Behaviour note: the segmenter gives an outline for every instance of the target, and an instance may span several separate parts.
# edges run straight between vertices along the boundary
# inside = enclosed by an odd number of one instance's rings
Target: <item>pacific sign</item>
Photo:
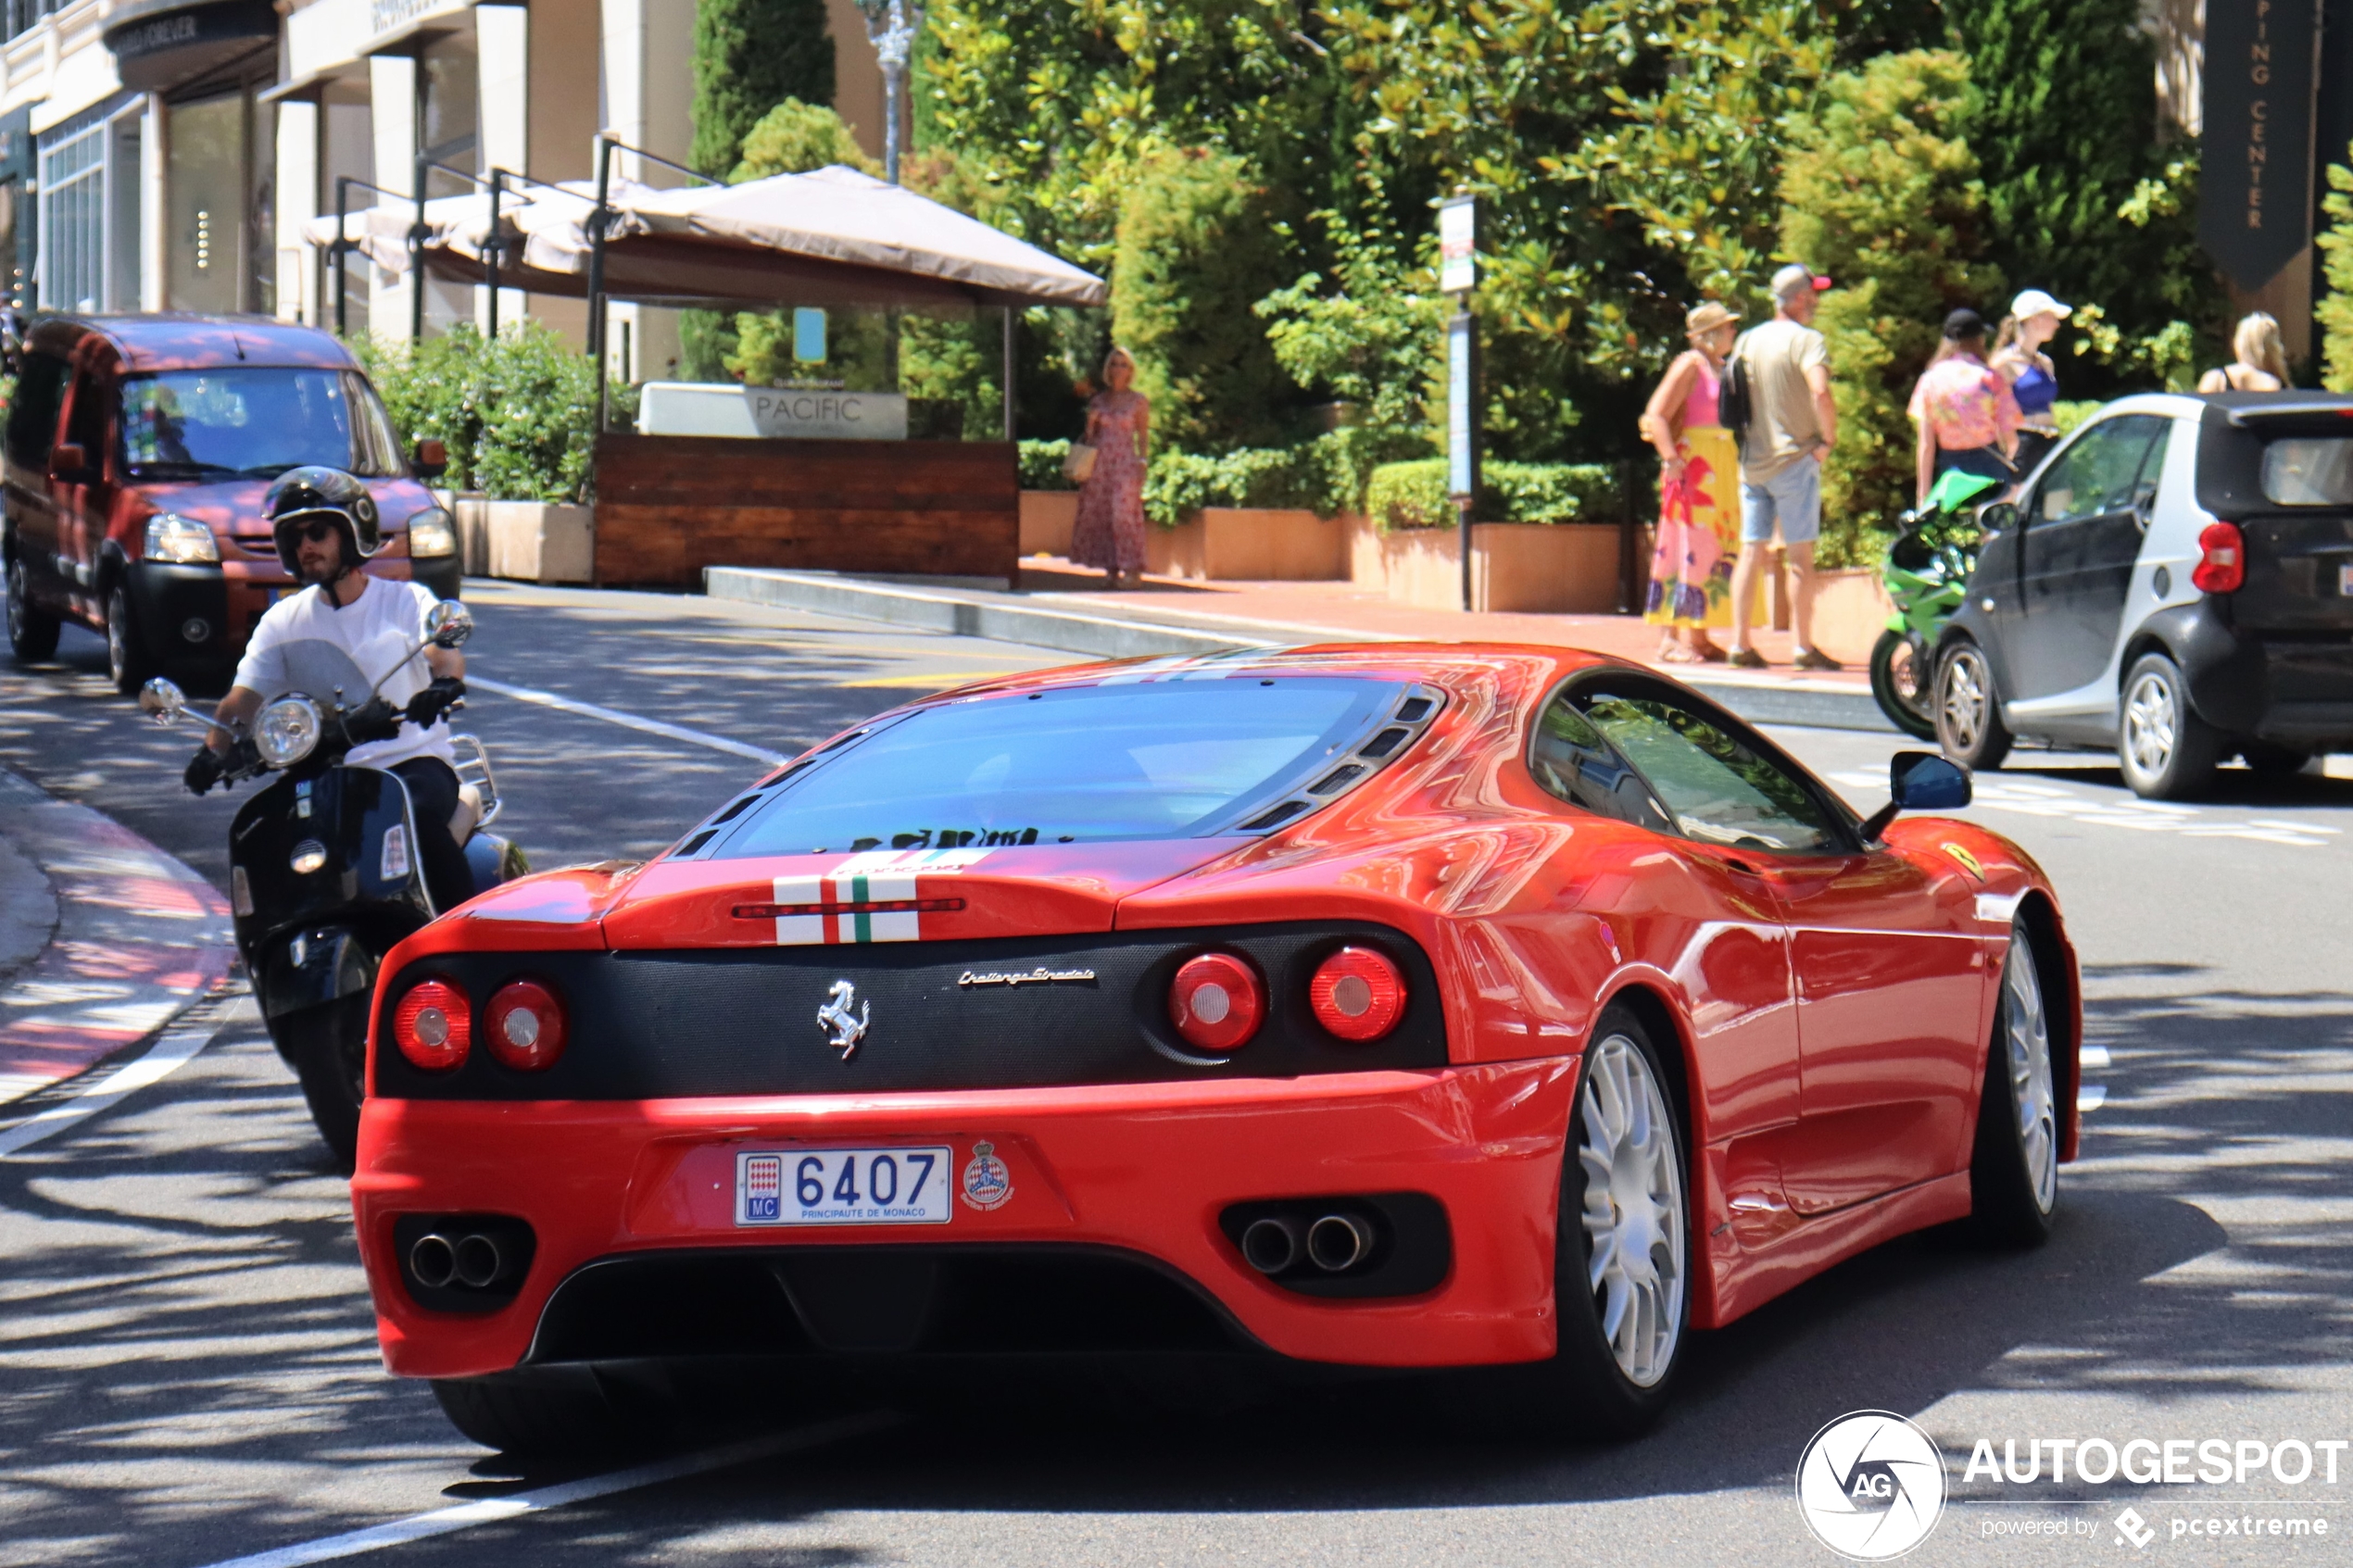
[[[818,390],[746,388],[744,392],[757,433],[763,437],[905,440],[908,425],[907,399],[903,395]]]

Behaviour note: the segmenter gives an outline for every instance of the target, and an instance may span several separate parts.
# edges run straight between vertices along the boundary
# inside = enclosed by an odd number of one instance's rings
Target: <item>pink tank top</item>
[[[1682,425],[1684,429],[1715,426],[1719,422],[1718,406],[1719,378],[1704,356],[1699,356],[1698,373],[1687,395],[1683,410]]]

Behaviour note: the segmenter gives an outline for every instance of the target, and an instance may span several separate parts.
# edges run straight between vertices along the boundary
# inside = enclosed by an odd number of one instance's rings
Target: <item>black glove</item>
[[[381,697],[375,697],[346,715],[343,721],[347,739],[355,746],[396,738],[399,731],[400,720],[398,713]]]
[[[460,677],[441,676],[434,679],[428,687],[411,699],[406,711],[409,720],[422,727],[429,727],[443,719],[449,710],[462,705],[466,686]]]
[[[192,794],[202,797],[218,782],[227,766],[227,759],[208,745],[201,746],[189,762],[183,774],[183,784]]]

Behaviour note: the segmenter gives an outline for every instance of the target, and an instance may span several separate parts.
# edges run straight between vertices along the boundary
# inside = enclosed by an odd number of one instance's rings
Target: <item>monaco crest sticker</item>
[[[995,1155],[993,1143],[981,1140],[974,1145],[972,1160],[963,1167],[961,1179],[961,1192],[963,1202],[976,1210],[988,1211],[1002,1206],[1013,1193],[1008,1166]]]

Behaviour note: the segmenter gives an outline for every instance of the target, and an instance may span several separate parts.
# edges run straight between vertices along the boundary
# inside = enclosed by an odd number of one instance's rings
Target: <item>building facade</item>
[[[546,182],[593,178],[593,139],[601,127],[627,144],[682,162],[689,152],[693,0],[533,0],[529,6],[424,0],[3,0],[9,37],[0,48],[0,264],[9,267],[8,294],[20,309],[247,311],[333,327],[339,290],[348,328],[407,337],[414,307],[409,277],[379,271],[355,253],[338,281],[325,251],[302,238],[304,221],[336,209],[412,199],[420,154],[428,160],[427,196],[471,190],[495,168]],[[882,151],[882,73],[853,0],[827,0],[839,85],[835,105],[870,154]],[[633,380],[661,374],[676,351],[669,315],[612,307],[614,373]],[[424,281],[427,331],[490,315],[487,289]],[[585,342],[582,302],[501,290],[499,320],[533,316]],[[661,186],[681,179],[655,163],[619,154],[614,173]]]

